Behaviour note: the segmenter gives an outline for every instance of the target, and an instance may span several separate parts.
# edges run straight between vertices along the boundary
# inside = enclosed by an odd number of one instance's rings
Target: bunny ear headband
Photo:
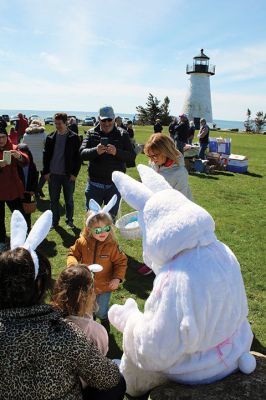
[[[117,201],[117,195],[114,195],[109,202],[109,203],[102,208],[101,207],[95,200],[91,199],[89,203],[89,210],[91,211],[91,215],[87,218],[86,223],[87,227],[92,218],[99,214],[104,214],[109,215],[109,211],[114,207]]]
[[[22,214],[17,210],[15,210],[12,215],[11,220],[11,237],[10,244],[11,250],[18,248],[23,248],[29,251],[33,260],[35,269],[35,278],[36,280],[39,270],[39,262],[38,257],[35,250],[48,234],[52,225],[52,212],[49,210],[43,213],[35,223],[27,238],[27,224]]]

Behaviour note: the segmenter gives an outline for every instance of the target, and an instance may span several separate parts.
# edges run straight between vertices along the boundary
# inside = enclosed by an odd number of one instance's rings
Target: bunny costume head
[[[143,252],[144,260],[156,273],[153,289],[145,304],[144,313],[139,312],[136,302],[129,298],[123,306],[113,305],[109,311],[110,322],[123,333],[123,355],[120,369],[127,382],[127,392],[133,396],[139,396],[169,379],[186,384],[210,383],[220,379],[239,369],[243,372],[250,373],[255,369],[255,359],[249,352],[253,337],[247,318],[248,311],[245,290],[239,265],[235,256],[227,246],[217,240],[215,233],[215,224],[209,213],[170,187],[163,177],[148,167],[139,164],[138,169],[143,183],[141,183],[120,172],[113,172],[113,180],[122,196],[139,213],[138,220],[143,234]]]

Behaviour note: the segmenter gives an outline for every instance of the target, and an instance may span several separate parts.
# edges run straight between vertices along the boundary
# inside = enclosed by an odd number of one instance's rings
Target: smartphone
[[[11,163],[11,152],[9,151],[4,151],[3,154],[3,161],[5,161],[9,166]]]
[[[107,137],[102,137],[100,143],[102,144],[100,145],[107,146],[109,143],[109,138]]]

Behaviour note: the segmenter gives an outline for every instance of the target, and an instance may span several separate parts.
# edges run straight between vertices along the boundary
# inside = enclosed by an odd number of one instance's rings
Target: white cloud
[[[41,52],[40,57],[41,61],[45,62],[49,68],[50,67],[53,70],[57,72],[65,74],[65,73],[69,72],[69,68],[63,63],[57,55],[50,53],[45,52]]]

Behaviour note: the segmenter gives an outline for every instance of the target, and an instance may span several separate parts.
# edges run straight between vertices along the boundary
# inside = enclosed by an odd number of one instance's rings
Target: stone
[[[266,400],[266,356],[256,352],[252,352],[256,358],[257,364],[256,370],[251,375],[246,375],[240,372],[235,373],[220,381],[209,385],[194,385],[196,386],[183,385],[171,382],[156,388],[151,391],[149,398],[149,400]]]

